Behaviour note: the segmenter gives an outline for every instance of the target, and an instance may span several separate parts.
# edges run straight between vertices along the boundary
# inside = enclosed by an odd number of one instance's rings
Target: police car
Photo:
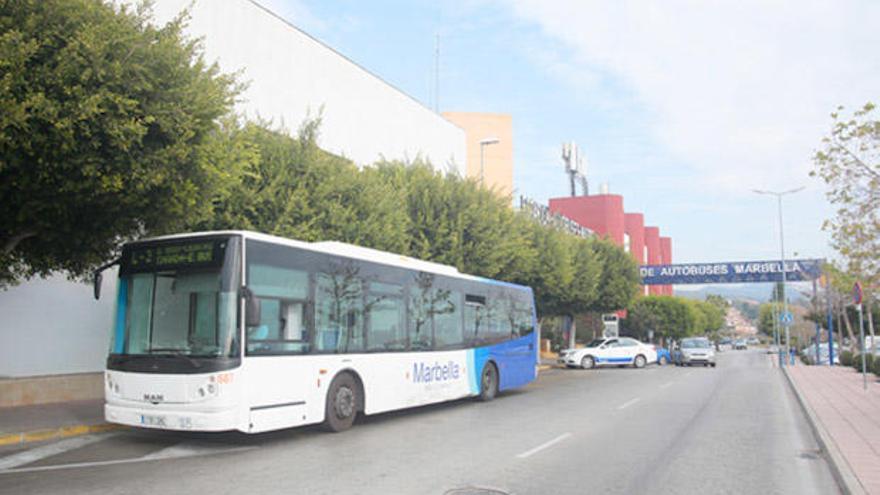
[[[628,337],[616,337],[592,340],[585,348],[564,350],[560,352],[559,363],[569,367],[580,367],[584,369],[589,369],[599,366],[613,366],[630,365],[637,368],[643,368],[646,364],[657,361],[657,353],[653,346]]]

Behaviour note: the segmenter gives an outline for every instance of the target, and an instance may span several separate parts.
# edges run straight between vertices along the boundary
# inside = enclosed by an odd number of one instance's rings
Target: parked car
[[[714,346],[707,338],[701,337],[695,338],[686,338],[681,341],[675,355],[675,364],[678,366],[686,366],[699,365],[716,367],[716,363]]]
[[[750,345],[758,345],[760,344],[760,340],[759,339],[755,337],[752,337],[747,340],[747,344]]]
[[[734,344],[734,349],[737,350],[746,350],[748,347],[747,341],[744,339],[737,339]]]
[[[805,347],[801,350],[801,354],[809,358],[813,364],[827,365],[829,361],[829,350],[828,343],[826,342],[819,345],[819,358],[817,363],[816,358],[816,350],[815,343]],[[835,342],[834,347],[834,363],[839,365],[839,355],[840,351],[839,347]]]
[[[617,337],[619,338],[596,339],[588,343],[586,347],[578,349],[561,350],[558,362],[568,367],[580,367],[584,369],[589,369],[599,366],[630,365],[636,368],[643,368],[646,364],[657,362],[658,356],[653,346],[628,337]]]

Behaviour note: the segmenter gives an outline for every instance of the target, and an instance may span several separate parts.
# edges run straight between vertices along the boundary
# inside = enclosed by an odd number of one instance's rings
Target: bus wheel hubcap
[[[343,387],[339,389],[336,395],[335,406],[337,416],[341,418],[346,418],[352,415],[354,411],[354,395],[350,388]]]

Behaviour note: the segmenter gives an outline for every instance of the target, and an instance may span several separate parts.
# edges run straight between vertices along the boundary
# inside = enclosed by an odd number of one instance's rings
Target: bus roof
[[[143,242],[159,241],[216,235],[239,235],[246,238],[294,247],[311,251],[398,267],[408,269],[488,283],[498,284],[515,288],[526,289],[531,293],[531,288],[517,284],[461,273],[456,267],[418,259],[407,256],[336,241],[306,242],[257,232],[241,230],[225,230],[223,231],[206,231],[160,236],[132,241],[131,244]]]

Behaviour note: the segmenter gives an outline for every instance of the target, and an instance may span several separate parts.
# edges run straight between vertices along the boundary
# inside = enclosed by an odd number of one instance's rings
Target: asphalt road
[[[127,431],[77,438],[0,454],[0,493],[19,494],[139,493],[380,494],[511,493],[515,494],[656,493],[758,493],[831,494],[839,492],[797,403],[768,357],[759,351],[729,351],[722,354],[717,368],[650,367],[646,369],[550,370],[529,387],[486,403],[469,400],[364,418],[350,431],[332,435],[311,427],[255,436],[239,434],[209,435]]]

